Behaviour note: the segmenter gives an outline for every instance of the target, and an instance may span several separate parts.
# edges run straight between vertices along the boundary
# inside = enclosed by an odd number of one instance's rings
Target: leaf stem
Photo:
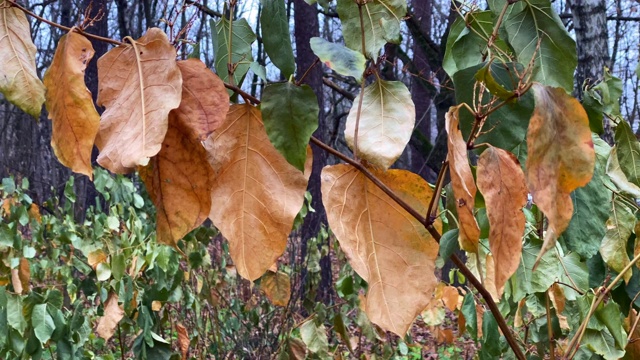
[[[315,60],[310,66],[309,66],[299,80],[298,79],[295,83],[296,86],[300,86],[302,82],[316,65],[320,62],[320,60],[317,56]]]
[[[553,335],[553,331],[551,315],[549,289],[545,292],[546,304],[547,329],[549,342],[549,346],[550,360],[555,360],[555,352]]]
[[[235,69],[233,64],[232,49],[233,27],[233,18],[234,8],[237,0],[229,0],[229,36],[227,44],[227,48],[228,54],[227,52],[228,59],[227,66],[228,76],[228,80],[230,84],[234,84],[234,77]]]
[[[363,76],[358,102],[355,125],[354,136],[354,145],[353,154],[355,159],[358,160],[358,147],[359,127],[360,123],[362,106],[364,94],[366,80],[366,76]],[[366,44],[365,37],[364,22],[362,8],[364,5],[364,1],[362,4],[359,0],[358,3],[359,17],[361,29],[361,37],[362,53],[366,58]],[[366,75],[367,70],[365,70]]]

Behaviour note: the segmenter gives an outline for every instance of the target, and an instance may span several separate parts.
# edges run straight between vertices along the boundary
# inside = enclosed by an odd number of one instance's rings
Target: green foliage
[[[293,53],[290,34],[289,27],[284,0],[261,0],[262,6],[262,12],[260,17],[262,33],[270,35],[263,37],[264,46],[266,52],[275,66],[281,70],[284,78],[288,78],[295,72],[295,59]]]
[[[362,53],[349,49],[342,45],[329,42],[320,37],[315,37],[310,40],[310,45],[312,50],[317,57],[331,69],[342,75],[354,77],[358,82],[362,81],[362,77],[365,69],[366,60]]]
[[[215,51],[215,68],[217,73],[223,81],[235,84],[241,84],[244,77],[249,69],[253,59],[251,48],[252,43],[256,40],[256,36],[246,19],[242,19],[230,21],[224,17],[214,22],[212,19],[210,23],[212,34],[213,47]],[[231,79],[230,74],[234,74]]]

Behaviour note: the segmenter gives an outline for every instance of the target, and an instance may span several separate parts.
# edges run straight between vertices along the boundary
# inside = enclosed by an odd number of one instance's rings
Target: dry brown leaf
[[[370,321],[403,337],[410,325],[431,299],[437,280],[434,274],[435,262],[438,252],[438,245],[421,223],[413,217],[356,169],[349,165],[326,166],[322,172],[322,196],[329,224],[353,268],[369,284],[365,309]],[[378,178],[419,213],[426,213],[432,194],[431,188],[420,176],[403,170],[389,170],[385,172],[372,170]]]
[[[528,193],[523,172],[517,159],[512,153],[490,146],[479,156],[477,172],[477,186],[484,196],[490,227],[489,240],[493,261],[494,268],[493,273],[495,277],[487,280],[495,284],[497,299],[502,296],[506,282],[516,271],[520,262],[522,247],[522,240],[526,223],[522,208],[526,205]],[[489,278],[490,269],[486,270]]]
[[[232,105],[223,124],[205,142],[209,158],[216,175],[211,195],[212,207],[209,216],[215,225],[229,242],[231,256],[241,276],[252,281],[260,277],[283,253],[295,218],[302,206],[310,172],[312,157],[308,155],[305,175],[289,164],[268,139],[259,110],[251,105]]]
[[[162,307],[162,302],[155,300],[153,301],[152,302],[151,307],[152,311],[159,311]]]
[[[640,326],[636,326],[633,331],[629,337],[629,341],[625,349],[625,355],[622,360],[640,359]],[[638,313],[634,308],[630,309],[628,317],[625,319],[624,324],[625,331],[628,333],[632,330],[632,326],[638,321]]]
[[[514,319],[514,328],[518,328],[523,326],[523,323],[522,312],[526,304],[526,298],[522,298],[518,303],[518,305],[516,313]]]
[[[52,120],[52,131],[51,144],[56,156],[61,163],[75,172],[87,175],[92,179],[91,154],[100,123],[100,116],[94,106],[92,96],[85,84],[85,70],[89,61],[93,58],[94,51],[90,41],[82,35],[73,31],[60,38],[53,60],[43,79],[46,87],[46,107],[48,111],[48,118]]]
[[[495,281],[496,280],[495,271],[495,266],[492,254],[487,254],[485,258],[485,273],[483,281],[484,285],[489,293],[490,293],[495,302],[500,302],[500,296],[499,296]],[[482,271],[481,267],[482,265],[480,261],[476,261],[476,266],[478,271]],[[471,255],[477,259],[475,255]]]
[[[90,253],[87,257],[87,261],[90,266],[95,270],[98,264],[107,262],[107,254],[103,251],[99,249]]]
[[[191,137],[203,141],[223,122],[229,109],[229,96],[222,80],[215,74],[201,61],[197,59],[188,59],[177,63],[182,75],[182,99],[178,108],[173,111],[177,116],[180,121],[184,123],[184,129],[188,129]]]
[[[22,10],[0,2],[0,50],[0,65],[0,91],[4,96],[9,101],[36,118],[40,115],[44,98],[45,89],[37,74],[35,56],[37,50],[31,39],[30,26],[25,14]]]
[[[12,284],[16,293],[20,294],[24,294],[28,292],[30,287],[30,265],[28,259],[22,257],[20,259],[18,267],[11,269],[12,280]]]
[[[445,117],[448,136],[448,160],[452,186],[459,220],[459,242],[462,249],[469,252],[477,253],[480,231],[478,224],[474,216],[474,207],[476,191],[477,191],[469,163],[466,143],[459,128],[459,112],[460,106],[455,107],[451,107]]]
[[[573,215],[573,206],[570,193],[579,187],[585,186],[591,179],[595,164],[595,153],[587,114],[579,101],[570,96],[561,88],[548,87],[535,83],[532,88],[534,92],[536,106],[529,125],[527,136],[528,155],[526,165],[526,174],[528,185],[534,201],[548,219],[548,227],[545,234],[543,246],[536,261],[536,265],[544,253],[555,245],[557,239],[567,227]]]
[[[274,272],[269,271],[261,278],[260,287],[265,293],[265,294],[274,305],[283,307],[287,305],[289,301],[291,293],[291,285],[289,276],[285,273],[280,271]]]
[[[13,197],[9,197],[2,200],[2,205],[0,208],[0,212],[3,217],[7,217],[11,215],[11,210],[12,206],[15,206],[17,202],[17,199]]]
[[[566,316],[562,315],[562,313],[564,310],[566,301],[563,288],[558,283],[554,283],[549,289],[548,294],[550,299],[553,306],[556,311],[556,315],[559,321],[560,328],[563,330],[571,330],[568,320]]]
[[[124,311],[121,305],[118,304],[118,297],[116,293],[110,291],[107,300],[104,304],[104,315],[98,319],[96,331],[99,336],[106,340],[110,339],[113,335],[118,324],[124,315]]]
[[[450,286],[445,286],[442,291],[443,292],[442,296],[442,300],[444,304],[450,311],[454,311],[457,307],[459,300],[460,296],[456,287]]]
[[[637,237],[640,236],[640,222],[637,222],[635,227],[634,232],[636,235],[634,251],[634,258],[640,255],[640,238]],[[640,269],[640,262],[636,262],[636,266]]]
[[[190,340],[188,335],[187,330],[181,323],[177,323],[176,327],[178,338],[178,345],[181,352],[182,358],[182,360],[184,360],[188,359],[188,353],[190,344]]]
[[[42,223],[42,217],[38,205],[34,203],[32,203],[29,207],[28,213],[30,218],[36,220],[38,223]]]
[[[288,343],[290,359],[297,360],[302,360],[306,358],[306,351],[307,349],[305,343],[301,340],[297,338],[289,338]]]
[[[139,39],[112,49],[98,60],[99,86],[97,104],[106,108],[101,118],[100,127],[95,143],[101,151],[98,158],[99,164],[115,173],[126,173],[132,171],[138,166],[146,166],[150,158],[159,152],[168,127],[168,113],[180,105],[182,89],[182,76],[175,60],[176,54],[175,48],[170,44],[166,35],[159,28],[151,28]]]
[[[139,169],[140,175],[157,210],[157,238],[158,242],[176,247],[179,240],[191,231],[201,225],[208,217],[211,207],[211,199],[210,195],[214,180],[214,172],[207,159],[207,153],[200,141],[192,137],[189,129],[184,128],[184,124],[180,119],[184,116],[173,111],[169,115],[169,127],[159,153],[153,157],[148,165]]]

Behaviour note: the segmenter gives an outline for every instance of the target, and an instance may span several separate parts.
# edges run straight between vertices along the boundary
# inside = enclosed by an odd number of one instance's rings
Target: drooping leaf
[[[588,348],[597,354],[602,356],[606,360],[616,360],[621,358],[624,354],[624,350],[621,350],[616,347],[614,339],[609,332],[590,329],[586,329],[582,339],[581,344],[585,344]]]
[[[415,123],[415,107],[408,89],[402,82],[378,80],[364,88],[364,92],[355,98],[347,119],[345,130],[345,138],[350,148],[355,151],[356,126],[359,121],[358,137],[357,141],[358,147],[358,156],[373,164],[385,169],[389,168],[402,153],[410,139]],[[363,97],[361,111],[358,115],[358,104],[361,96]]]
[[[243,18],[233,21],[233,25],[227,18],[223,17],[214,23],[211,19],[212,38],[215,57],[215,68],[218,75],[223,81],[240,86],[243,79],[250,67],[253,60],[251,48],[252,43],[256,40],[256,36],[246,19]],[[231,67],[233,71],[233,76],[230,80],[229,73],[229,61],[231,61]],[[231,56],[229,56],[229,44],[231,44]]]
[[[183,80],[182,87],[182,99],[178,108],[173,110],[182,129],[192,138],[204,141],[224,120],[229,108],[229,97],[222,81],[218,76],[209,70],[203,62],[198,59],[189,59],[177,62]]]
[[[232,106],[223,124],[209,138],[205,144],[216,176],[211,195],[212,205],[209,217],[229,242],[230,246],[229,250],[240,275],[252,281],[260,277],[276,260],[283,252],[296,215],[302,206],[305,192],[310,171],[301,172],[288,163],[285,159],[270,142],[264,128],[260,111],[252,106],[245,104]],[[310,169],[310,160],[304,169]]]
[[[472,293],[468,292],[464,297],[462,303],[460,311],[464,318],[465,328],[464,330],[468,331],[471,336],[474,340],[478,338],[478,329],[476,307]]]
[[[629,337],[635,341],[629,341],[625,349],[625,355],[622,360],[631,360],[636,359],[640,357],[640,341],[635,340],[640,338],[640,325],[634,329],[634,332]],[[630,309],[629,314],[625,321],[625,329],[627,332],[631,331],[631,326],[637,321],[638,313],[635,309]]]
[[[7,322],[8,326],[16,330],[20,336],[24,336],[24,333],[27,327],[27,323],[23,314],[23,296],[18,294],[12,294],[6,293],[6,310]]]
[[[92,178],[91,154],[100,123],[100,116],[94,106],[91,92],[86,88],[84,76],[87,64],[93,57],[94,51],[90,41],[83,36],[75,32],[70,32],[60,38],[53,60],[44,77],[44,84],[46,88],[46,107],[48,111],[48,116],[52,121],[52,131],[51,144],[56,156],[61,163],[75,172],[84,174]]]
[[[308,349],[311,353],[318,354],[325,354],[328,350],[328,341],[325,328],[323,324],[317,325],[313,319],[306,322],[300,326],[300,334],[303,341],[306,345]]]
[[[464,17],[457,17],[452,26],[447,41],[443,64],[443,68],[451,78],[459,71],[483,63],[486,52],[487,43],[493,31],[494,26],[491,11],[472,11],[467,13]],[[495,46],[501,49],[506,53],[510,52],[507,44],[502,39],[498,38],[494,42]],[[494,51],[490,54],[500,58],[500,53]]]
[[[488,143],[494,146],[512,152],[517,155],[518,159],[522,162],[526,159],[526,145],[525,138],[529,121],[535,106],[533,92],[528,91],[513,102],[509,102],[489,115],[480,134],[474,143]],[[475,80],[474,76],[487,64],[479,64],[472,67],[458,71],[453,78],[456,95],[456,100],[458,104],[464,103],[473,104],[475,99],[482,99],[482,103],[487,104],[493,96],[486,90],[480,95],[474,88]],[[518,81],[515,72],[523,72],[523,68],[521,64],[508,63],[504,64],[493,62],[488,70],[494,80],[508,91],[513,91]],[[460,114],[460,128],[465,138],[469,137],[475,120],[472,114],[463,110]]]
[[[592,179],[595,163],[595,153],[587,116],[579,102],[560,88],[555,88],[534,84],[532,88],[536,99],[536,107],[530,122],[527,136],[528,156],[526,164],[526,172],[529,189],[537,206],[546,216],[549,224],[545,236],[542,250],[538,256],[538,261],[543,254],[554,246],[557,239],[568,226],[573,214],[573,206],[570,193],[579,187],[585,186]]]
[[[318,126],[318,118],[319,110],[317,98],[313,90],[307,85],[297,86],[290,82],[268,85],[263,91],[261,107],[264,126],[271,142],[286,159],[291,164],[303,172],[307,154],[307,147],[311,136]]]
[[[581,261],[580,257],[576,252],[566,254],[557,260],[562,262],[562,268],[563,270],[561,274],[560,281],[566,284],[571,284],[576,288],[568,287],[564,287],[565,298],[573,302],[579,296],[578,289],[581,293],[585,293],[589,288],[589,271],[585,261]]]
[[[618,162],[622,171],[629,181],[635,185],[640,186],[640,144],[629,124],[625,121],[620,121],[616,127],[615,134],[615,139],[617,151]]]
[[[503,22],[503,27],[506,33],[508,41],[513,48],[518,62],[522,64],[529,64],[533,58],[532,80],[548,86],[561,87],[570,92],[573,88],[573,74],[577,65],[576,43],[569,34],[561,20],[552,8],[549,0],[530,0],[526,1],[519,1],[508,6]],[[507,0],[488,0],[489,6],[496,16],[501,12]]]
[[[150,28],[146,34],[139,39],[112,49],[98,60],[99,86],[97,104],[106,108],[101,118],[100,127],[95,143],[101,151],[98,157],[98,163],[114,173],[124,173],[132,171],[138,166],[146,166],[150,158],[158,153],[167,130],[169,111],[178,107],[181,100],[182,78],[175,59],[176,52],[164,32],[157,28]]]
[[[363,2],[362,9],[362,22],[364,25],[365,48],[363,52],[362,41],[362,32],[359,6],[354,0],[338,0],[336,9],[338,13],[342,26],[342,31],[346,46],[356,51],[361,52],[370,59],[376,59],[381,48],[388,42],[398,43],[400,39],[400,22],[407,12],[407,4],[406,0],[374,0]]]
[[[621,192],[632,196],[637,199],[640,199],[640,187],[634,183],[630,182],[625,174],[622,170],[618,158],[618,145],[616,145],[611,149],[608,161],[607,159],[606,172],[611,180]]]
[[[445,127],[448,134],[448,155],[449,169],[459,222],[459,238],[460,248],[468,252],[477,253],[480,230],[474,215],[474,201],[477,189],[471,170],[467,153],[467,145],[458,126],[459,124],[459,114],[460,106],[456,107],[451,107],[445,117],[446,121]]]
[[[190,341],[189,336],[185,327],[185,326],[180,323],[178,323],[177,325],[176,323],[176,328],[178,336],[178,342],[179,348],[181,352],[182,358],[184,360],[188,359],[187,355],[189,350],[190,345]]]
[[[630,260],[627,254],[627,242],[635,227],[636,223],[636,219],[633,209],[632,211],[624,202],[617,198],[611,203],[611,210],[609,218],[606,223],[606,231],[600,249],[600,253],[603,259],[608,266],[617,272],[621,272],[624,267],[629,264]],[[628,283],[632,275],[632,271],[627,271],[624,275],[624,280]]]
[[[603,106],[603,112],[610,115],[615,116],[620,115],[620,99],[623,93],[623,84],[622,80],[612,75],[609,69],[605,69],[602,81],[592,88],[600,92],[600,100]]]
[[[36,337],[42,345],[46,344],[50,339],[55,329],[55,324],[52,317],[47,311],[47,304],[38,304],[33,307],[31,318],[31,323]]]
[[[193,137],[192,128],[185,128],[184,124],[195,119],[189,112],[182,112],[172,111],[169,115],[169,126],[160,151],[157,155],[153,157],[147,166],[139,168],[140,176],[144,182],[150,197],[157,209],[157,242],[177,247],[178,241],[188,233],[202,224],[208,217],[211,207],[211,198],[210,193],[213,185],[215,174],[208,161],[206,151],[199,140]]]
[[[370,320],[384,329],[403,336],[419,313],[424,309],[432,295],[432,291],[436,285],[436,279],[433,273],[438,252],[438,246],[423,225],[410,215],[362,174],[350,165],[336,165],[323,168],[322,176],[322,194],[328,221],[352,267],[369,284],[365,303],[366,313]],[[402,170],[387,170],[386,172],[371,170],[383,183],[391,188],[396,195],[408,203],[421,214],[426,214],[432,191],[428,184],[418,175]]]
[[[477,184],[484,197],[490,226],[489,242],[495,268],[494,272],[496,289],[498,298],[502,296],[505,283],[517,269],[520,261],[523,237],[525,228],[525,218],[521,208],[526,205],[528,192],[526,187],[524,175],[519,163],[513,154],[501,149],[490,147],[481,154],[478,161],[477,176]]]
[[[113,292],[110,292],[104,306],[104,311],[103,316],[99,318],[96,330],[96,333],[101,337],[106,340],[110,339],[113,335],[118,324],[124,316],[124,311],[121,305],[118,304],[119,299],[117,294]]]
[[[291,284],[289,276],[285,273],[280,271],[274,272],[269,271],[261,277],[260,287],[271,302],[271,303],[277,306],[287,306],[291,293]]]
[[[322,38],[318,37],[313,37],[310,41],[311,48],[315,55],[326,65],[331,69],[342,75],[354,77],[358,82],[362,81],[363,75],[365,68],[366,59],[362,53],[357,51],[352,50],[339,44],[329,42]]]
[[[617,349],[624,350],[627,344],[627,336],[623,329],[623,316],[619,305],[612,301],[611,301],[603,305],[600,305],[595,312],[595,316],[604,324],[614,338]]]
[[[40,115],[45,98],[45,87],[38,77],[36,70],[35,56],[37,50],[31,38],[30,26],[25,14],[22,10],[4,3],[4,0],[0,5],[0,54],[0,91],[8,101],[14,104],[24,111],[36,118]]]
[[[274,65],[280,69],[284,78],[288,78],[295,72],[295,63],[289,29],[289,24],[284,0],[261,0],[262,8],[260,19],[262,34],[269,34],[262,38],[264,45],[264,49]]]
[[[596,159],[593,177],[587,185],[572,192],[571,196],[574,210],[572,218],[563,236],[568,249],[576,252],[586,260],[596,253],[600,247],[602,239],[605,234],[605,223],[609,217],[609,205],[612,193],[606,185],[605,180],[605,168],[610,149],[609,145],[597,136],[593,134],[592,138],[596,155]]]
[[[514,301],[519,301],[530,294],[544,292],[564,273],[561,265],[553,252],[548,252],[543,255],[537,263],[537,267],[533,270],[536,259],[540,256],[542,245],[539,241],[533,241],[529,240],[524,243],[522,251],[522,255],[520,264],[516,272],[516,275],[511,278],[512,290],[513,288],[512,297]]]

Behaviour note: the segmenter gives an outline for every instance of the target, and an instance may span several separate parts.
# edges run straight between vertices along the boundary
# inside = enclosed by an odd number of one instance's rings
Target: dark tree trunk
[[[316,6],[310,6],[303,0],[294,0],[294,12],[296,53],[296,62],[298,78],[315,63],[316,58],[310,47],[310,38],[319,36],[319,24]],[[316,210],[307,214],[301,230],[302,244],[301,254],[304,260],[307,254],[307,243],[310,238],[317,236],[322,224],[326,224],[326,217],[324,208],[321,201],[321,185],[320,174],[327,161],[326,153],[313,145],[313,167],[308,189],[312,196],[312,207]],[[317,65],[307,74],[303,82],[311,86],[317,96],[320,109],[318,130],[313,135],[326,142],[326,131],[328,127],[326,123],[323,108],[323,88],[322,78],[323,74],[321,66]],[[333,290],[333,284],[330,254],[320,260],[322,280],[317,295],[326,303],[331,301]],[[306,279],[304,270],[302,280]],[[304,294],[299,295],[303,299]],[[304,285],[300,287],[304,289]]]

